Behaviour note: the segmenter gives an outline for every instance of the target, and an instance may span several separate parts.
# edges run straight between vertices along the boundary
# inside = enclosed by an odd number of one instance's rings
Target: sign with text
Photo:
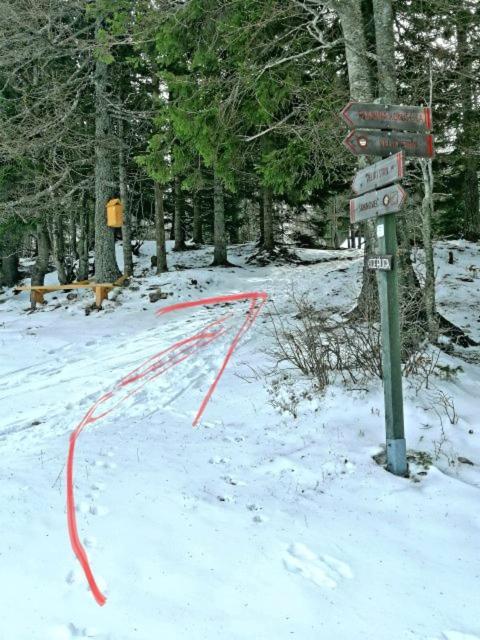
[[[431,109],[427,107],[406,106],[394,105],[383,105],[372,103],[365,103],[349,102],[341,112],[341,116],[350,128],[388,129],[401,131],[424,132],[432,130],[432,120]]]
[[[396,154],[358,171],[354,178],[352,185],[352,190],[358,195],[365,193],[372,190],[395,182],[404,177],[404,155],[403,151]]]
[[[379,255],[377,256],[372,256],[368,257],[367,262],[368,268],[372,270],[391,271],[393,262],[393,255]]]
[[[367,130],[355,130],[350,132],[343,142],[346,147],[355,155],[387,156],[393,153],[398,152],[403,150],[406,156],[416,157],[433,158],[435,154],[434,147],[433,135],[429,134],[424,134],[401,132],[395,132]]]
[[[402,209],[408,195],[399,184],[395,184],[384,189],[370,192],[359,197],[350,200],[350,221],[352,224],[376,217],[397,212]]]

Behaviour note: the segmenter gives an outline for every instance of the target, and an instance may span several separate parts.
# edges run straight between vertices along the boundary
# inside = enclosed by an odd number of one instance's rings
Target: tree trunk
[[[19,262],[18,256],[16,252],[13,252],[1,258],[0,263],[0,285],[9,287],[13,287],[20,279],[20,275],[18,270]]]
[[[119,161],[119,183],[120,199],[123,205],[123,216],[122,233],[123,247],[124,269],[124,275],[129,276],[133,275],[133,259],[131,241],[132,234],[131,227],[130,205],[128,197],[125,148],[124,122],[122,116],[118,120]]]
[[[69,220],[69,250],[70,258],[72,265],[78,259],[77,244],[77,210],[73,205],[70,207]]]
[[[113,159],[116,154],[112,140],[111,120],[109,113],[109,97],[108,93],[109,73],[108,65],[97,57],[95,65],[94,81],[95,87],[95,277],[97,282],[113,282],[121,275],[116,261],[114,233],[112,229],[107,226],[106,211],[106,204],[116,193],[113,163]]]
[[[388,104],[397,102],[396,74],[395,65],[394,16],[392,0],[372,0],[374,15],[376,42],[377,65],[379,82],[379,95],[381,100]],[[417,279],[412,266],[410,240],[405,217],[396,213],[396,228],[398,243],[398,270],[399,294],[402,320],[403,324],[407,324],[413,319],[417,322],[425,308],[424,303],[425,299],[435,300],[435,292],[431,291],[422,293],[419,288]],[[434,286],[434,279],[429,278],[425,283],[429,286]],[[423,234],[431,230],[431,226],[423,227]],[[430,239],[426,244],[432,244]],[[431,202],[433,207],[433,198]]]
[[[193,242],[197,245],[203,244],[203,225],[201,205],[201,192],[195,191],[193,195]]]
[[[31,282],[32,285],[44,285],[45,274],[48,272],[50,248],[49,235],[46,227],[44,223],[38,222],[36,226],[37,246],[38,252],[36,262],[32,271]]]
[[[213,266],[222,266],[228,264],[227,255],[227,247],[225,230],[224,199],[223,185],[215,171],[214,176],[214,255]]]
[[[372,98],[372,89],[370,77],[367,43],[362,12],[362,4],[361,0],[338,0],[331,4],[337,10],[339,17],[345,41],[345,48],[351,98],[358,101],[370,101]]]
[[[262,194],[262,198],[258,201],[259,213],[258,217],[259,223],[259,245],[262,249],[263,248],[265,239],[264,226],[264,219],[263,196],[263,192]]]
[[[394,19],[392,0],[372,0],[374,16],[378,79],[379,91],[379,96],[388,102],[392,101],[396,101],[397,97],[395,60]]]
[[[262,204],[263,208],[263,221],[264,237],[263,246],[266,251],[273,252],[275,247],[274,228],[274,214],[272,190],[268,187],[263,187],[262,192],[263,200]]]
[[[175,240],[175,209],[174,207],[172,214],[172,218],[170,230],[169,239],[171,240]]]
[[[464,220],[464,234],[467,239],[473,241],[480,239],[480,211],[478,171],[478,137],[475,132],[477,116],[474,111],[474,72],[472,64],[473,53],[470,49],[470,45],[467,39],[467,32],[473,28],[473,15],[468,11],[459,9],[456,13],[457,19],[457,53],[459,64],[459,77],[462,106],[462,119],[463,131],[460,137],[460,147],[464,161],[462,188]]]
[[[65,249],[64,234],[63,215],[60,213],[54,212],[51,217],[50,222],[50,243],[54,265],[57,271],[59,284],[67,284],[69,280],[65,262]]]
[[[165,230],[163,193],[163,189],[159,183],[155,181],[154,183],[155,205],[155,217],[156,239],[156,252],[157,260],[156,273],[159,274],[168,271],[166,249],[166,241]]]
[[[77,280],[87,280],[89,277],[89,213],[87,207],[87,197],[85,193],[82,198],[79,220],[80,224],[80,231],[77,249],[79,257],[79,265],[77,275]]]
[[[435,269],[431,226],[432,216],[434,207],[433,200],[433,183],[432,160],[421,159],[420,163],[422,170],[424,186],[424,196],[422,204],[422,233],[425,255],[425,271],[424,300],[427,319],[429,338],[432,342],[436,342],[438,337],[438,326],[436,310],[435,291]]]
[[[239,218],[238,205],[236,200],[231,200],[231,206],[230,211],[231,219],[231,223],[229,227],[229,234],[230,244],[239,244],[239,224],[238,220]]]
[[[184,199],[181,186],[181,180],[179,176],[176,176],[174,183],[175,207],[174,227],[175,235],[174,251],[182,251],[186,250],[185,239],[185,226]]]
[[[476,243],[480,238],[480,218],[479,181],[477,163],[477,159],[473,155],[465,159],[465,167],[463,185],[464,213],[464,234],[466,239]]]
[[[338,13],[345,42],[345,48],[349,81],[350,95],[352,99],[361,102],[371,102],[373,98],[373,90],[371,80],[371,72],[368,55],[368,46],[364,19],[362,11],[362,0],[338,0],[330,4]],[[368,268],[367,257],[373,252],[374,242],[374,235],[371,223],[367,222],[362,224],[363,234],[365,238],[365,257],[363,265],[363,273],[362,286],[355,312],[361,316],[369,317],[373,315],[378,315],[378,305],[377,284],[374,272]],[[358,168],[364,168],[367,164],[366,156],[359,156],[358,161]],[[355,247],[355,232],[352,236],[352,246]]]

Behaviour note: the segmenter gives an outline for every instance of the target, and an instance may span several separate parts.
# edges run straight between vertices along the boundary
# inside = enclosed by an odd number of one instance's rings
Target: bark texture
[[[42,222],[38,222],[36,226],[37,246],[38,252],[35,265],[32,272],[31,281],[31,285],[44,285],[44,279],[49,267],[50,243],[48,231],[46,227]]]
[[[198,245],[203,244],[204,241],[203,236],[203,222],[202,218],[201,197],[201,192],[196,191],[193,196],[193,239],[194,243]]]
[[[275,249],[274,227],[274,215],[272,189],[263,186],[262,193],[263,219],[264,238],[263,241],[263,246],[265,250],[271,252]]]
[[[425,255],[425,273],[424,296],[429,338],[432,342],[436,342],[438,335],[438,324],[436,310],[435,287],[435,270],[432,237],[432,217],[434,208],[433,199],[433,183],[432,160],[420,160],[421,165],[424,185],[424,195],[422,203],[422,233]]]
[[[19,264],[18,254],[15,252],[2,257],[0,260],[0,285],[3,286],[12,287],[17,283],[20,278],[20,274],[18,270]]]
[[[350,95],[353,100],[370,103],[373,99],[373,91],[371,79],[371,72],[368,54],[368,44],[361,0],[341,0],[330,5],[338,12],[344,38],[349,81]],[[378,305],[377,284],[374,272],[368,268],[366,257],[373,252],[374,244],[374,237],[371,223],[362,224],[365,241],[365,257],[363,267],[363,274],[362,287],[359,297],[356,311],[359,315],[368,317],[379,314]],[[358,165],[361,169],[367,165],[366,156],[360,156],[358,160]],[[355,234],[352,238],[353,246],[355,246]]]
[[[87,207],[87,198],[85,194],[82,199],[79,215],[79,236],[77,248],[79,259],[79,264],[77,274],[77,280],[87,280],[89,276],[89,213]]]
[[[480,239],[480,217],[478,143],[475,132],[476,120],[476,115],[474,111],[474,100],[473,79],[475,74],[472,63],[472,54],[467,38],[468,30],[472,28],[473,17],[470,12],[458,9],[457,14],[457,51],[459,63],[459,77],[461,85],[462,115],[462,124],[463,130],[460,140],[463,154],[464,164],[462,187],[464,219],[464,234],[467,239],[473,241]]]
[[[129,276],[133,275],[133,258],[131,242],[132,234],[131,224],[130,205],[128,197],[125,146],[124,123],[123,119],[119,117],[118,122],[119,154],[119,183],[120,199],[123,205],[123,218],[122,233],[123,247],[124,269],[124,275]]]
[[[396,227],[398,243],[399,294],[403,323],[408,324],[413,313],[416,321],[421,316],[425,317],[426,300],[435,302],[434,279],[434,270],[432,262],[432,273],[428,274],[425,283],[426,288],[423,292],[419,289],[418,280],[415,275],[411,261],[410,239],[405,219],[401,214],[396,214]],[[397,100],[394,29],[394,14],[392,0],[372,0],[374,15],[376,43],[376,48],[380,98],[388,104],[395,104]],[[424,244],[431,247],[431,225],[427,224],[422,229]],[[433,210],[433,194],[426,191],[424,196],[429,200],[428,213],[430,221]],[[429,187],[433,187],[433,177]]]
[[[185,240],[185,228],[184,199],[181,184],[181,180],[179,176],[176,176],[174,181],[175,203],[174,230],[175,236],[174,251],[183,251],[186,249]]]
[[[114,233],[112,229],[107,226],[106,205],[109,200],[115,196],[116,186],[113,159],[116,153],[112,143],[111,119],[109,113],[109,69],[107,64],[100,59],[96,60],[94,77],[95,89],[95,277],[97,282],[113,282],[121,275],[116,261]]]
[[[214,255],[213,266],[220,266],[228,264],[227,255],[227,246],[225,230],[224,197],[223,184],[215,172],[214,177]]]
[[[50,217],[50,223],[49,227],[50,235],[50,241],[53,260],[58,276],[58,280],[60,284],[65,284],[69,283],[69,275],[66,264],[65,250],[64,231],[63,217],[61,213],[55,212]]]
[[[264,241],[265,237],[264,230],[264,218],[263,197],[263,193],[262,196],[259,200],[258,207],[258,212],[259,234],[259,243],[260,247],[264,247]]]
[[[372,99],[372,91],[369,68],[367,43],[362,12],[362,5],[361,0],[343,0],[331,4],[338,13],[345,42],[345,46],[350,92],[351,98],[358,101],[368,101]]]
[[[166,241],[165,230],[163,190],[161,186],[158,182],[154,182],[155,208],[155,218],[156,240],[156,248],[157,264],[156,271],[158,275],[168,270],[166,250]]]

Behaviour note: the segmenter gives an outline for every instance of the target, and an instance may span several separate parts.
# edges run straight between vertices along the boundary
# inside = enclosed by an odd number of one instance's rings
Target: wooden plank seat
[[[15,291],[30,291],[31,295],[31,302],[33,307],[37,303],[44,303],[44,294],[52,292],[66,290],[71,290],[83,288],[91,288],[95,293],[95,302],[97,307],[101,307],[103,300],[108,299],[108,292],[115,287],[123,284],[127,277],[124,274],[113,283],[99,283],[88,281],[83,281],[69,284],[47,285],[35,285],[15,287]]]

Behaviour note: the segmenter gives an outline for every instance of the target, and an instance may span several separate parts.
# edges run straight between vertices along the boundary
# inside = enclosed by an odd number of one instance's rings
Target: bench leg
[[[37,303],[43,304],[44,302],[44,296],[43,292],[36,290],[32,290],[31,293],[31,305],[32,309],[35,309]]]
[[[95,302],[97,307],[100,308],[102,305],[103,300],[108,299],[108,288],[104,287],[95,287],[95,298],[96,298]]]

